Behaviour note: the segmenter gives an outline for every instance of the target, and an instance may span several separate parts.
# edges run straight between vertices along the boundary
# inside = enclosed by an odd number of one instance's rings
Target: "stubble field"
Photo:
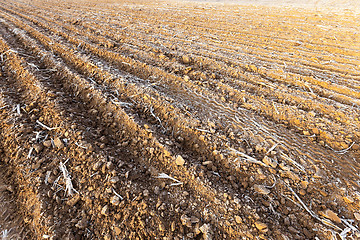
[[[9,1],[0,0],[0,151],[1,155],[0,202],[0,228],[3,236],[15,239],[319,239],[358,239],[360,215],[360,15],[350,10],[336,11],[314,10],[310,8],[278,7],[199,2],[153,1]]]

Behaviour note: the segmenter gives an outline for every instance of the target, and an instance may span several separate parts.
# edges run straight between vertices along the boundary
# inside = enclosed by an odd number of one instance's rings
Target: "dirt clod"
[[[346,203],[350,204],[354,203],[354,199],[350,196],[347,196],[343,197],[343,199]]]
[[[63,142],[59,137],[55,137],[53,141],[56,148],[61,149],[65,147],[63,146],[65,146]]]
[[[309,183],[308,181],[301,181],[300,183],[302,188],[305,189],[308,187]]]
[[[199,221],[199,219],[197,217],[193,216],[191,216],[191,219],[190,219],[193,224],[200,222]]]
[[[52,146],[52,144],[51,140],[47,140],[43,142],[43,146],[48,148]]]
[[[78,194],[75,195],[70,199],[66,202],[70,207],[72,207],[77,204],[77,203],[80,199],[80,195]]]
[[[75,226],[80,229],[85,229],[88,225],[88,219],[85,217],[83,218],[77,222]]]
[[[239,224],[243,223],[242,222],[242,221],[241,217],[236,215],[235,218],[235,222]]]
[[[34,144],[34,146],[33,146],[35,151],[37,152],[35,153],[40,153],[43,149],[43,145],[41,144]]]
[[[116,236],[120,235],[121,233],[121,229],[120,228],[116,226],[115,228],[114,226],[114,231]]]
[[[360,221],[360,213],[354,213],[354,216],[357,221]]]
[[[117,196],[113,196],[113,198],[112,196],[110,200],[111,204],[112,204],[116,206],[120,204],[120,198]]]
[[[202,165],[207,166],[207,165],[211,165],[214,163],[211,161],[206,161],[202,162]]]
[[[262,161],[267,165],[273,167],[271,168],[276,168],[277,166],[277,162],[270,158],[271,157],[265,156]]]
[[[118,181],[119,183],[120,178],[119,180],[119,177],[115,176],[116,177],[112,177],[109,181],[111,182],[109,183],[116,184]]]
[[[208,224],[204,224],[199,228],[200,230],[203,234],[203,236],[204,240],[212,240],[213,238],[213,233],[210,225]]]
[[[255,191],[261,194],[268,195],[270,192],[271,191],[264,186],[262,185],[258,185],[256,184],[253,186]]]
[[[95,163],[92,168],[94,172],[95,171],[98,171],[102,165],[102,163],[103,162],[99,161]]]
[[[105,205],[101,210],[101,214],[105,216],[108,216],[109,212],[109,208],[108,205]]]
[[[191,218],[184,214],[183,214],[180,219],[182,224],[186,226],[191,227]]]
[[[182,57],[182,61],[185,65],[186,64],[190,63],[191,60],[189,59],[191,58],[185,55],[183,56]]]
[[[178,155],[175,160],[175,163],[180,166],[181,166],[185,164],[185,161],[182,156]]]
[[[267,232],[268,231],[268,227],[267,224],[257,221],[255,223],[256,228],[263,232]]]
[[[337,223],[341,223],[341,220],[336,213],[329,209],[324,210],[326,211],[321,212],[321,216],[322,215],[327,218]]]

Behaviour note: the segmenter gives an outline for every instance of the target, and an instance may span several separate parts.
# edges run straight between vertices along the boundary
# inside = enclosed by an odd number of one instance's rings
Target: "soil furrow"
[[[250,101],[254,101],[250,107],[247,103],[242,104],[247,108],[254,110],[260,107],[260,113],[267,115],[277,121],[281,121],[292,126],[304,128],[309,132],[316,126],[315,122],[311,123],[310,120],[314,117],[309,113],[290,113],[297,109],[291,108],[281,108],[281,104],[275,107],[273,103],[269,102],[260,101],[255,98],[241,92],[231,89],[225,85],[219,85],[222,87],[220,93],[227,93],[231,96],[230,99],[235,102],[244,102],[242,100],[250,97]],[[80,44],[85,45],[87,49],[100,57],[104,57],[109,61],[115,61],[115,63],[124,66],[124,61],[130,61],[132,66],[137,63],[126,57],[121,56],[118,54],[114,54],[111,52],[106,52],[104,55],[96,46],[92,46],[81,40],[77,40],[73,38],[69,38],[69,40],[78,45]],[[341,150],[350,146],[345,143],[345,138],[334,140],[323,134],[319,134],[317,137],[333,148]],[[165,76],[173,78],[174,80],[169,83],[179,85],[175,80],[171,75],[164,72],[160,69],[148,66],[151,70],[159,72],[159,77]],[[200,87],[198,91],[203,92],[202,95],[198,95],[200,98],[198,102],[202,104],[207,101],[203,96],[204,95],[211,95],[204,92],[204,88]],[[307,120],[305,121],[288,119],[287,115],[302,116]],[[219,102],[215,101],[213,105],[209,105],[210,108],[215,107],[215,109],[220,109],[224,110],[222,106],[218,104],[221,100]],[[341,127],[332,122],[333,127],[325,129],[321,129],[321,131],[329,131],[333,134],[330,129],[337,129]],[[183,82],[180,86],[188,85],[187,89],[189,90],[195,86],[191,82]],[[145,72],[146,73],[139,76],[141,77],[147,78],[150,74]],[[331,124],[327,120],[326,125]],[[139,74],[136,69],[134,73]],[[345,128],[341,131],[346,132]],[[223,83],[217,82],[218,85]],[[271,110],[275,108],[275,111]],[[320,119],[316,119],[317,122]],[[57,30],[52,30],[57,32]]]
[[[60,3],[46,3],[42,0],[7,2],[0,7],[0,60],[1,66],[0,123],[1,155],[12,178],[4,180],[16,191],[6,190],[23,210],[13,218],[13,226],[0,224],[1,229],[15,229],[11,234],[34,239],[204,239],[323,239],[359,237],[360,199],[359,163],[360,149],[357,65],[357,47],[351,45],[358,42],[356,16],[313,12],[290,8],[286,11],[268,7],[232,8],[226,4],[214,9],[215,3],[146,2],[126,0],[122,2],[83,0]],[[11,219],[8,211],[4,211],[4,221]]]
[[[245,45],[249,43],[248,39],[247,38],[247,42],[242,42],[242,44],[246,44]],[[323,65],[316,64],[320,69],[321,67],[322,66],[324,67],[324,65]],[[108,28],[106,25],[100,27],[100,25],[99,26],[100,28]],[[284,60],[277,62],[280,63],[282,65],[285,59],[282,59]],[[223,39],[223,41],[229,42],[229,39]],[[258,43],[254,43],[253,45],[249,45],[249,47],[253,47],[254,44],[260,44]],[[234,46],[234,44],[230,44],[226,47]],[[274,45],[272,45],[271,48],[275,50],[279,50],[278,49],[274,49]],[[309,54],[302,56],[304,60],[304,57],[309,56]],[[241,37],[241,35],[235,37],[238,41],[238,37]],[[344,75],[343,77],[347,78],[349,76]],[[248,54],[252,54],[252,52],[247,52]],[[313,65],[308,65],[308,67],[311,67]],[[85,24],[87,23],[81,23],[81,25]],[[338,69],[342,69],[343,72],[343,67]],[[169,35],[171,34],[168,35],[173,37],[173,35]],[[314,51],[310,52],[308,53],[314,53],[312,52]],[[279,51],[276,52],[279,54]],[[348,74],[348,70],[346,73]],[[354,72],[357,74],[359,73]],[[211,47],[214,48],[214,47],[215,46]],[[282,46],[284,45],[279,45]],[[292,56],[295,57],[297,56]],[[290,61],[293,62],[295,61]],[[348,61],[347,64],[349,63]],[[177,40],[179,40],[178,38]],[[206,40],[205,42],[207,42]],[[203,45],[202,47],[204,47]],[[289,50],[288,48],[287,50]],[[325,60],[324,62],[326,62]],[[321,55],[321,52],[320,53]],[[356,64],[355,65],[356,67]]]
[[[46,66],[51,69],[56,69],[56,65],[58,64],[52,64],[54,65]],[[42,58],[47,59],[47,55],[43,53],[40,52],[36,53],[40,56],[42,55],[46,56]],[[233,229],[232,233],[233,232],[232,234],[235,234],[234,236],[236,236],[236,232]],[[80,86],[84,84],[75,84],[76,86]],[[207,191],[207,195],[211,196],[208,194],[211,192]],[[98,102],[104,102],[100,100],[99,100]],[[187,175],[184,172],[182,173],[185,175]],[[151,149],[150,147],[150,151],[151,153]],[[195,178],[191,178],[189,179],[193,179]],[[178,177],[177,177],[178,179],[180,178]],[[199,188],[196,189],[199,190]],[[142,163],[145,164],[147,163]],[[186,183],[185,181],[184,184]],[[189,184],[191,185],[190,182]],[[64,73],[64,70],[63,71]],[[181,181],[181,178],[180,179]]]

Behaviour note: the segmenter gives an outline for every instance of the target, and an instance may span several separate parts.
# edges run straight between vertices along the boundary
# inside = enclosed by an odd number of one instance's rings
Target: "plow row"
[[[253,10],[241,7],[232,12],[225,6],[207,9],[200,4],[193,8],[177,3],[122,4],[108,3],[83,3],[66,7],[36,0],[32,5],[22,2],[1,2],[0,12],[1,100],[0,112],[2,164],[13,171],[11,194],[15,194],[24,219],[12,233],[26,238],[79,239],[180,239],[184,237],[190,239],[310,239],[316,236],[323,239],[355,237],[359,235],[358,227],[360,202],[359,186],[360,114],[359,35],[354,31],[360,27],[351,23],[351,17],[338,19],[307,12],[308,19],[305,23],[298,19],[303,12],[295,10],[289,19],[279,10],[258,8],[261,19],[257,20],[249,15]],[[319,31],[316,37],[304,38],[304,34],[315,34],[310,24],[324,22],[331,26],[342,23],[342,28]],[[243,20],[239,25],[223,17],[231,13]],[[277,19],[279,25],[273,26],[264,24],[271,19]]]

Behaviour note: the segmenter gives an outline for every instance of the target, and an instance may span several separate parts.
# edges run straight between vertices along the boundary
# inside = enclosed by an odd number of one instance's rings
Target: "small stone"
[[[115,169],[115,167],[113,163],[109,161],[109,162],[106,163],[107,170],[108,169],[111,171]]]
[[[299,231],[294,228],[295,227],[289,226],[288,229],[291,233],[296,234],[300,233],[299,232]]]
[[[354,199],[350,196],[347,196],[343,197],[343,199],[346,203],[350,204],[354,203]]]
[[[51,140],[47,140],[43,142],[43,146],[47,147],[51,147],[52,145]]]
[[[175,160],[175,163],[179,166],[180,166],[184,165],[185,161],[181,155],[178,155]]]
[[[213,234],[211,228],[209,224],[203,224],[199,229],[203,234],[203,239],[206,240],[212,240],[213,238]]]
[[[236,215],[235,218],[235,222],[239,224],[243,222],[242,221],[241,217]]]
[[[97,171],[99,168],[100,170],[100,168],[102,164],[102,163],[103,162],[99,161],[94,164],[92,169],[95,171]]]
[[[277,163],[272,159],[266,156],[265,156],[262,161],[267,165],[272,167],[275,168],[277,167]]]
[[[306,189],[308,186],[309,182],[307,181],[301,181],[300,184],[303,189]]]
[[[299,193],[301,193],[299,194],[303,196],[306,195],[306,191],[304,189],[300,189]]]
[[[115,176],[116,177],[112,177],[109,181],[111,182],[109,183],[116,184],[118,181],[119,183],[120,178],[119,180],[119,177]]]
[[[303,228],[303,232],[307,238],[308,239],[312,239],[313,238],[313,234],[308,230],[309,229]]]
[[[306,136],[310,136],[311,134],[310,135],[309,131],[303,131],[303,134]]]
[[[284,217],[284,224],[288,226],[289,224],[290,226],[290,220],[287,216],[285,219]]]
[[[197,217],[193,216],[191,218],[191,222],[194,224],[199,222],[199,219]]]
[[[319,134],[320,132],[320,130],[316,128],[312,128],[311,130],[313,134]]]
[[[157,196],[160,192],[160,188],[157,186],[156,187],[155,185],[154,192]]]
[[[260,180],[265,180],[267,178],[265,174],[260,173],[256,175],[256,178]]]
[[[270,202],[263,199],[262,202],[262,204],[266,207],[270,207],[271,203]]]
[[[64,148],[64,144],[60,138],[59,137],[55,137],[53,141],[55,146],[59,149]]]
[[[121,234],[121,229],[118,227],[114,227],[115,236],[116,234],[117,236]]]
[[[171,231],[174,232],[175,230],[176,225],[174,221],[171,223]]]
[[[108,216],[109,212],[109,208],[108,205],[106,205],[102,208],[101,213],[102,215],[107,216]]]
[[[208,123],[209,127],[213,128],[217,128],[216,127],[215,123],[209,121]]]
[[[43,150],[43,145],[39,144],[35,144],[33,147],[36,152],[39,153]]]
[[[355,143],[354,145],[353,143],[352,149],[356,151],[359,151],[360,149],[360,144]]]
[[[110,199],[111,203],[112,204],[116,206],[120,204],[120,198],[118,196],[114,196]]]
[[[188,56],[184,55],[183,57],[182,55],[182,61],[185,65],[186,64],[190,63],[191,60],[190,59]]]
[[[354,216],[357,221],[360,221],[360,213],[354,213]]]
[[[81,195],[77,194],[75,196],[70,199],[66,202],[70,207],[74,207],[72,206],[76,205],[76,203],[80,200],[80,196]]]
[[[260,185],[256,185],[255,183],[254,188],[254,190],[259,193],[262,194],[266,195],[270,193],[270,190],[265,187],[266,186]]]
[[[341,220],[336,213],[331,210],[328,209],[323,212],[322,213],[323,216],[337,223],[341,223]]]
[[[164,224],[160,222],[159,225],[159,231],[163,232],[164,231],[166,230]]]
[[[149,190],[145,189],[143,192],[143,196],[145,197],[149,196]]]
[[[318,190],[321,195],[325,197],[329,196],[328,195],[324,190]]]
[[[194,238],[194,233],[188,233],[186,236],[190,239]]]
[[[183,225],[187,226],[191,226],[191,219],[185,214],[183,214],[180,218],[181,221]]]
[[[60,205],[61,203],[62,205],[62,201],[60,197],[55,195],[53,196],[57,196],[55,198],[56,203]]]
[[[207,166],[207,165],[211,165],[214,163],[211,161],[206,161],[202,162],[202,165]]]
[[[267,232],[268,230],[267,224],[257,221],[256,223],[255,221],[255,224],[256,228],[263,232]]]
[[[78,220],[77,224],[74,226],[80,229],[85,229],[88,225],[88,221],[86,217],[82,218],[79,222]]]
[[[296,182],[300,181],[300,179],[298,175],[291,171],[286,171],[286,176]]]
[[[287,171],[291,170],[290,169],[290,167],[285,165],[285,163],[280,163],[279,166],[282,170]]]

